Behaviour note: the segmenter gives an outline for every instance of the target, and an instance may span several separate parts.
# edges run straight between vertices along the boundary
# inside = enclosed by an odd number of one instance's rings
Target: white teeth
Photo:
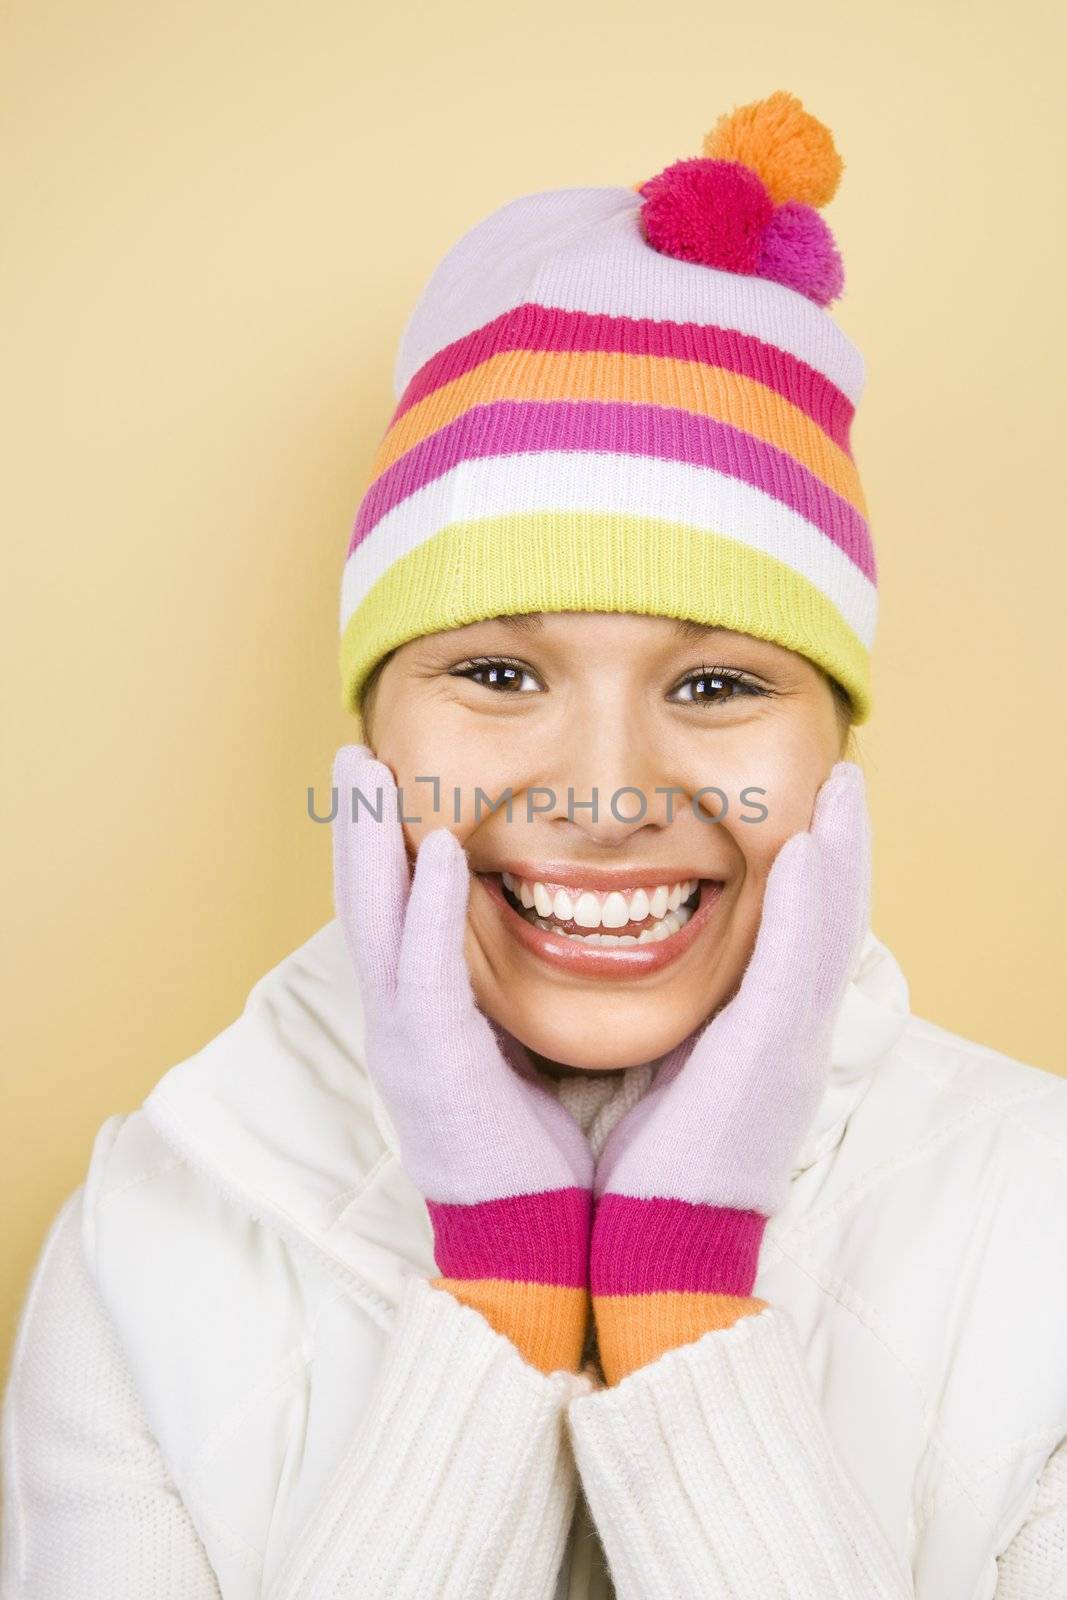
[[[552,932],[586,944],[599,945],[635,944],[661,941],[683,928],[692,914],[688,909],[681,908],[676,912],[672,912],[652,926],[644,929],[637,935],[617,935],[595,931],[583,933],[572,930],[563,930],[537,916],[531,919],[543,931]]]
[[[591,892],[582,892],[575,901],[573,913],[574,919],[581,928],[596,929],[601,925],[601,905],[596,895]]]
[[[603,903],[600,918],[603,926],[609,928],[616,928],[624,926],[631,920],[630,906],[626,896],[618,892],[613,892],[608,894]]]
[[[635,921],[641,921],[649,915],[649,895],[644,888],[639,888],[631,897],[629,908],[629,919]]]
[[[508,871],[501,874],[504,885],[530,915],[528,919],[543,930],[559,933],[564,931],[546,919],[577,924],[564,935],[593,944],[646,943],[667,938],[684,926],[693,912],[682,905],[699,885],[696,879],[638,889],[628,894],[618,891],[602,893],[591,890],[551,890],[544,882],[521,879]],[[647,920],[649,924],[637,934],[620,935],[601,930],[616,929]]]
[[[585,903],[587,917],[592,917],[594,906],[598,914],[599,926],[622,926],[631,921],[641,921],[649,916],[658,919],[688,899],[697,887],[699,880],[684,880],[671,885],[661,884],[655,887],[641,887],[629,893],[618,891],[603,892],[577,889],[552,891],[544,882],[520,879],[510,872],[502,872],[503,885],[528,909],[536,906],[539,915],[551,916],[562,892],[575,915],[577,904]],[[598,925],[588,922],[584,925],[592,927]]]
[[[534,902],[539,915],[543,917],[551,916],[552,912],[553,898],[543,883],[535,881],[534,888]]]

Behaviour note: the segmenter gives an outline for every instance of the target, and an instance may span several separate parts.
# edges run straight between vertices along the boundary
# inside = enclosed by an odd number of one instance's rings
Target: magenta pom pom
[[[679,160],[645,183],[639,191],[644,198],[641,214],[646,238],[651,246],[663,254],[728,271],[749,274],[756,272],[764,247],[764,233],[774,214],[774,205],[761,179],[752,169],[738,162],[699,157]]]
[[[805,295],[824,307],[841,295],[844,284],[843,264],[831,231],[817,211],[803,203],[790,200],[777,207],[766,226],[762,238],[762,250],[754,270],[759,276],[774,280]]]
[[[738,161],[700,157],[677,161],[640,187],[642,224],[648,244],[665,255],[731,272],[758,276],[781,283],[825,307],[841,294],[844,284],[843,264],[829,227],[813,207],[791,199],[776,207],[758,173]]]

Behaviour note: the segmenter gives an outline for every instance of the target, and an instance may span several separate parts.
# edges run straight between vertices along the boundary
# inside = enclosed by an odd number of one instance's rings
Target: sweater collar
[[[872,1083],[876,1063],[892,1048],[904,1030],[910,1014],[909,988],[903,972],[887,947],[868,928],[834,1023],[830,1049],[831,1065],[825,1093],[794,1162],[793,1178],[808,1169],[836,1147],[842,1138],[851,1116]]]

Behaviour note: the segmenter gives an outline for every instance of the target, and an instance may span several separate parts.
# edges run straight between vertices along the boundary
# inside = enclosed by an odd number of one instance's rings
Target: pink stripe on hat
[[[849,431],[855,409],[853,402],[822,373],[771,343],[728,327],[576,312],[527,302],[440,350],[414,374],[394,412],[390,425],[429,394],[505,350],[556,351],[605,351],[697,362],[728,370],[762,383],[805,412],[844,452],[849,452]]]
[[[563,449],[585,452],[599,451],[687,462],[735,476],[785,503],[823,531],[870,579],[875,577],[874,556],[865,519],[849,504],[790,455],[736,427],[683,410],[641,404],[553,401],[518,401],[475,406],[409,450],[377,479],[361,504],[349,549],[354,550],[386,513],[412,493],[466,459]]]

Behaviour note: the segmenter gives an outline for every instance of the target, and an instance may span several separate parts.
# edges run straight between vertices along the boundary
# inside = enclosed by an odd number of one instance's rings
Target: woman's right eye
[[[451,675],[465,677],[495,691],[506,693],[523,693],[534,692],[541,687],[533,673],[520,663],[501,658],[479,658],[449,670]],[[523,685],[524,678],[535,686],[532,691]]]

